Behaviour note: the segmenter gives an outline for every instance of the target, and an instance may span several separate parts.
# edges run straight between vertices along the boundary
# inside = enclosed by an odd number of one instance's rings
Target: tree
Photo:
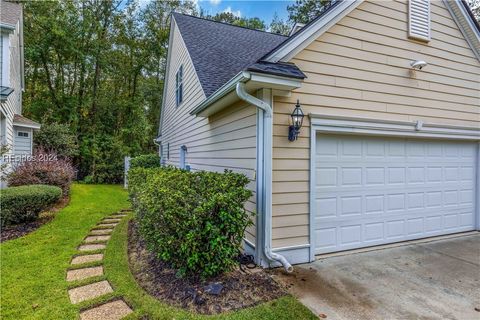
[[[54,122],[55,123],[46,123],[44,122],[40,130],[34,134],[34,145],[36,149],[42,149],[46,151],[53,152],[59,156],[63,158],[71,159],[78,155],[78,147],[76,143],[76,138],[70,131],[69,127],[66,125]]]
[[[265,31],[266,30],[266,26],[265,22],[257,17],[249,18],[243,17],[239,17],[230,12],[221,12],[214,15],[214,16],[210,15],[206,15],[201,11],[199,16],[203,18],[234,25],[248,28],[253,29]]]
[[[126,1],[122,0],[65,0],[61,1],[29,1],[24,3],[26,76],[26,92],[24,98],[24,113],[30,117],[47,125],[52,124],[56,130],[62,125],[72,134],[78,149],[73,160],[78,167],[80,179],[89,176],[93,182],[119,182],[122,176],[123,156],[150,153],[156,148],[152,141],[156,137],[163,84],[169,29],[169,15],[173,10],[198,15],[194,1],[152,1],[142,8],[137,0]]]
[[[480,21],[480,0],[468,0],[468,3],[474,15],[474,16],[479,23]]]
[[[270,32],[284,35],[288,35],[292,27],[281,19],[279,17],[277,13],[275,13],[273,18],[270,24]]]
[[[289,21],[292,23],[303,23],[305,24],[317,17],[324,12],[325,8],[333,1],[331,0],[296,0],[294,4],[287,6],[287,10],[289,14]]]

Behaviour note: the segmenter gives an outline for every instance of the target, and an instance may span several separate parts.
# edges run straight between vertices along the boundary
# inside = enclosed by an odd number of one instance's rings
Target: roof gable
[[[332,27],[340,20],[360,5],[364,0],[331,0],[330,5],[325,7],[325,11],[319,16],[274,49],[266,54],[262,59],[271,62],[288,61],[299,52]],[[475,19],[465,0],[443,0],[451,14],[460,28],[466,40],[477,57],[480,61],[480,27],[478,23]]]
[[[250,29],[176,13],[173,16],[178,27],[193,63],[202,87],[207,98],[208,97],[237,74],[241,71],[254,64],[263,56],[288,38],[281,35]]]

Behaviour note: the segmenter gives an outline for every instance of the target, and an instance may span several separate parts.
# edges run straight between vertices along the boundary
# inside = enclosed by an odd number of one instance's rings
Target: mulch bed
[[[3,227],[0,231],[0,243],[8,240],[12,240],[26,235],[34,231],[43,225],[51,221],[54,217],[56,212],[65,207],[69,202],[69,197],[67,197],[62,199],[52,208],[40,214],[38,219],[34,221],[8,226]]]
[[[137,282],[152,296],[171,305],[202,314],[216,314],[252,306],[278,298],[287,294],[284,289],[262,270],[257,269],[253,272],[246,273],[240,270],[236,270],[204,281],[176,277],[176,271],[147,251],[145,243],[141,238],[138,232],[136,223],[132,220],[129,225],[128,249],[130,268]],[[206,286],[215,283],[219,283],[224,287],[219,295],[215,295],[205,292]]]

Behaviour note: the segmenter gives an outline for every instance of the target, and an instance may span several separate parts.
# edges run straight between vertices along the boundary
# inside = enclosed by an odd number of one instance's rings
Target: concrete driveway
[[[297,297],[316,314],[322,318],[335,319],[459,319],[463,320],[480,319],[480,233],[428,242],[410,244],[397,247],[322,259],[310,264],[296,266],[293,275],[287,275],[277,270],[276,278],[290,287],[291,293]]]

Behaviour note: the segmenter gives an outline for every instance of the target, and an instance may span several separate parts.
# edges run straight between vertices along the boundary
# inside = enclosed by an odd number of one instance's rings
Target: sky
[[[286,21],[288,18],[287,6],[295,2],[294,1],[282,0],[262,0],[258,1],[246,0],[198,0],[198,5],[203,8],[206,14],[214,14],[225,11],[230,12],[238,16],[245,17],[258,17],[264,21],[268,25],[271,21],[276,11],[280,18]]]

